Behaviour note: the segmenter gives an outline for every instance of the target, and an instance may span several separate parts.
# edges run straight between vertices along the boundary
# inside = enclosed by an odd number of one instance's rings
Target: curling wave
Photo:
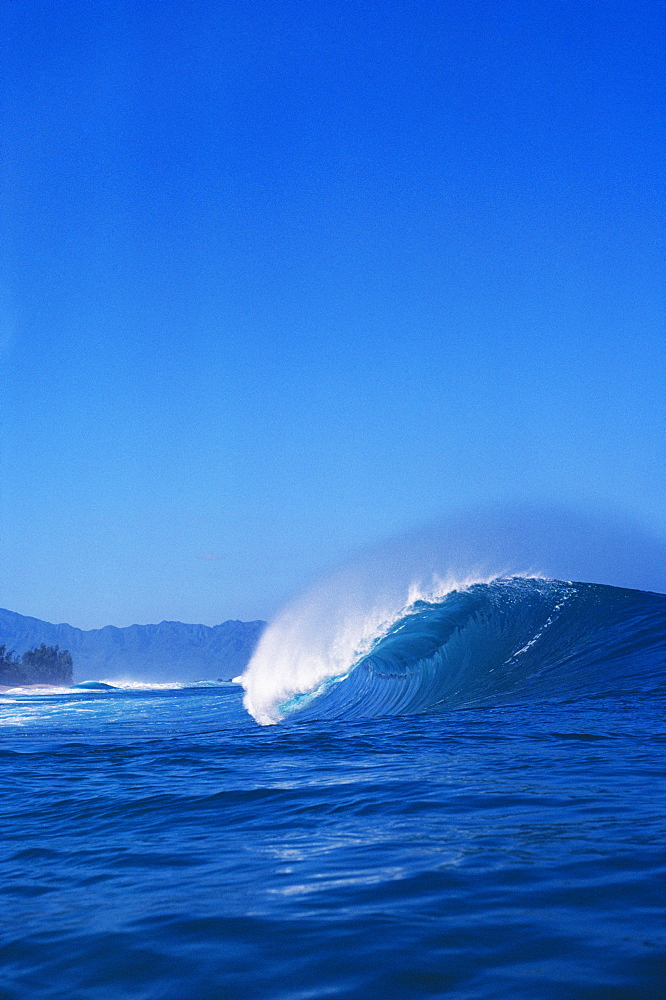
[[[376,613],[350,626],[347,619],[331,630],[326,643],[304,644],[302,632],[288,619],[266,634],[241,681],[245,689],[244,705],[260,724],[273,724],[297,713],[299,718],[365,717],[423,713],[526,697],[555,698],[597,694],[663,691],[666,661],[666,595],[593,584],[514,576],[457,586],[426,600],[417,596],[395,614]]]

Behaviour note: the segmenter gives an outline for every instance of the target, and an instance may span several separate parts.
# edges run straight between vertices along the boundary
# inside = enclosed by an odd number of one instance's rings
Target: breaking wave
[[[274,724],[298,713],[299,718],[365,717],[422,713],[529,697],[574,698],[584,694],[637,693],[664,690],[666,655],[666,595],[591,583],[574,583],[523,576],[441,585],[440,592],[424,596],[414,593],[397,613],[375,611],[357,619],[342,616],[328,629],[303,629],[303,613],[284,616],[268,629],[242,679],[245,707],[260,724]]]

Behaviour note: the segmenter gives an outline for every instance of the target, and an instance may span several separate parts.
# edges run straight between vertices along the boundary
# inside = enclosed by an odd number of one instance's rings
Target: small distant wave
[[[118,690],[115,686],[102,681],[85,681],[71,685],[71,690],[88,690],[97,691]]]
[[[125,679],[111,679],[95,682],[86,682],[86,686],[90,687],[93,683],[104,684],[107,688],[119,691],[147,691],[178,690],[189,685],[182,682],[149,682],[123,678]]]
[[[509,577],[454,587],[439,597],[424,599],[415,594],[407,605],[389,617],[357,621],[355,631],[347,622],[341,631],[308,648],[304,629],[281,625],[266,634],[241,681],[245,689],[244,705],[260,724],[274,724],[290,716],[326,718],[422,713],[525,697],[569,697],[615,691],[629,693],[663,690],[666,664],[666,595],[593,584],[569,582],[528,577]]]
[[[155,681],[116,680],[103,682],[109,687],[116,691],[185,691],[231,687],[231,681],[208,680],[196,681]]]
[[[66,686],[32,684],[12,687],[0,687],[0,696],[11,698],[68,696],[77,695],[117,695],[122,694],[198,690],[213,690],[234,687],[232,681],[209,680],[173,682],[150,682],[129,679],[97,680],[90,679]]]
[[[151,682],[130,679],[112,679],[114,680],[91,681],[82,682],[72,686],[72,689],[150,692],[151,691],[177,691],[182,690],[225,687],[231,685],[231,681],[210,680],[190,681]]]

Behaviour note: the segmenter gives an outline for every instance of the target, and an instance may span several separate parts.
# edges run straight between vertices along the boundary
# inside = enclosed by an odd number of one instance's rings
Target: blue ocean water
[[[513,579],[466,587],[430,601],[416,600],[377,634],[347,668],[333,656],[328,674],[317,660],[290,671],[260,649],[243,683],[163,688],[93,688],[8,692],[0,696],[2,784],[0,833],[3,850],[0,998],[263,1000],[426,998],[579,998],[605,1000],[666,997],[666,731],[666,596],[599,586]]]

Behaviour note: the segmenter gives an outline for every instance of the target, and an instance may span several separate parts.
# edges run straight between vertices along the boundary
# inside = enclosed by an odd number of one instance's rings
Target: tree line
[[[28,684],[47,684],[68,685],[72,683],[73,662],[69,650],[60,650],[58,645],[51,647],[43,644],[24,652],[20,658],[11,651],[7,651],[5,644],[0,646],[0,686],[18,686]]]

